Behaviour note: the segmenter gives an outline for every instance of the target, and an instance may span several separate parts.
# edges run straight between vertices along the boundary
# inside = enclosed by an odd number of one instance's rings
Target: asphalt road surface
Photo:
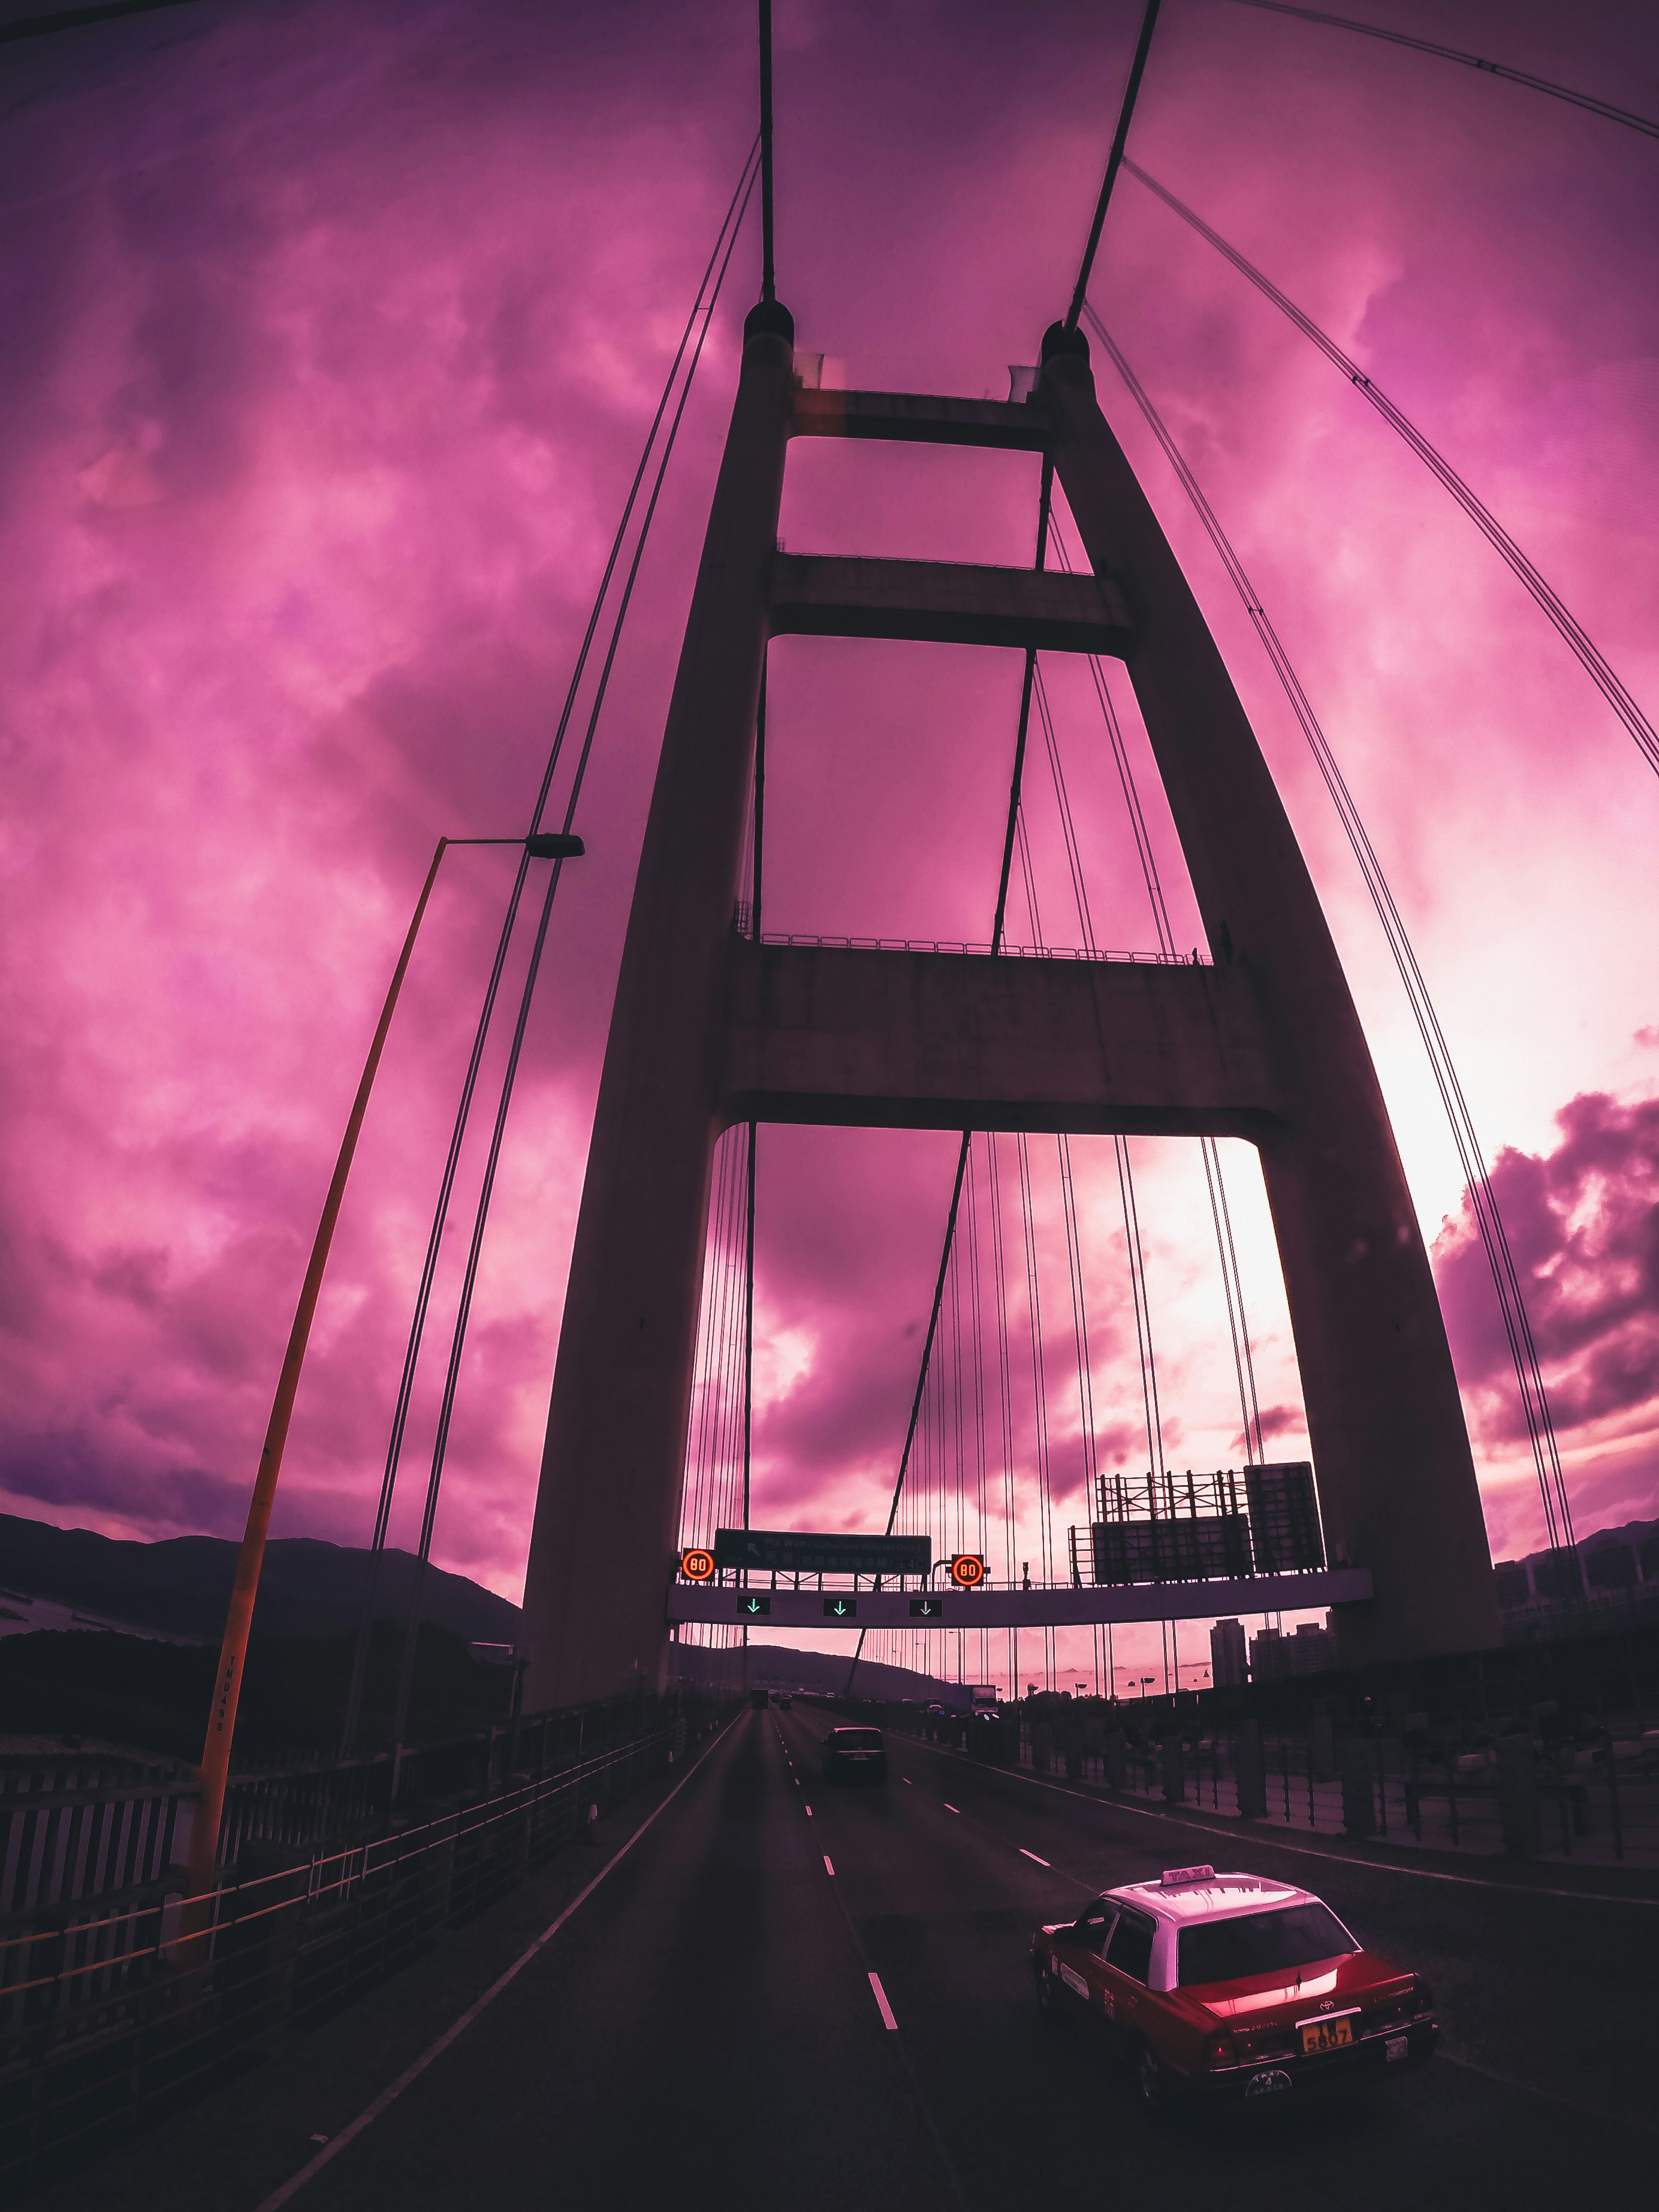
[[[1221,1849],[1188,1826],[1037,1785],[894,1735],[885,1788],[824,1786],[816,1755],[828,1715],[800,1706],[741,1716],[644,1835],[537,1957],[410,2086],[289,2199],[298,2212],[715,2204],[817,2208],[1001,2208],[1117,2200],[1166,2206],[1389,2208],[1571,2206],[1649,2186],[1659,2149],[1650,2071],[1659,1907],[1370,1869],[1256,1840]],[[1430,2068],[1356,2106],[1286,2112],[1248,2127],[1147,2120],[1085,2022],[1055,2033],[1037,2015],[1025,1952],[1036,1923],[1073,1916],[1091,1893],[1178,1863],[1212,1856],[1316,1887],[1369,1946],[1428,1974],[1440,2000],[1443,2051]]]

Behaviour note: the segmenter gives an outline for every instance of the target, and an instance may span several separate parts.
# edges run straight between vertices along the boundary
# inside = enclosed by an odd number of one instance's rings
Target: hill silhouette
[[[0,1514],[0,1587],[25,1595],[52,1598],[120,1623],[166,1634],[216,1639],[222,1631],[239,1546],[228,1540],[198,1535],[141,1543]],[[312,1538],[272,1539],[266,1548],[253,1626],[255,1638],[329,1636],[356,1629],[361,1619],[372,1555],[366,1548],[343,1547]],[[465,1577],[428,1566],[423,1591],[422,1620],[463,1640],[512,1643],[518,1635],[520,1608]],[[382,1555],[375,1618],[402,1623],[406,1615],[416,1562],[408,1552],[389,1549]]]

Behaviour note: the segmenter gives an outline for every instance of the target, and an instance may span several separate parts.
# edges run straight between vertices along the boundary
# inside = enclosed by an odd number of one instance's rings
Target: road
[[[827,1715],[801,1708],[742,1716],[659,1817],[535,1960],[396,2100],[289,2200],[301,2212],[653,2205],[675,2200],[789,2208],[1006,2208],[1131,2191],[1158,2204],[1280,2211],[1287,2199],[1399,2212],[1403,2203],[1557,2206],[1650,2176],[1659,2144],[1650,2092],[1650,2037],[1659,1907],[1566,1898],[1312,1859],[1263,1842],[1219,1856],[1316,1887],[1365,1942],[1427,1972],[1441,1995],[1447,2057],[1364,2106],[1282,2115],[1247,2130],[1146,2120],[1085,2025],[1055,2034],[1037,2016],[1024,1953],[1035,1923],[1073,1916],[1092,1891],[1216,1851],[1194,1829],[1045,1788],[896,1736],[885,1789],[824,1788],[815,1753]]]

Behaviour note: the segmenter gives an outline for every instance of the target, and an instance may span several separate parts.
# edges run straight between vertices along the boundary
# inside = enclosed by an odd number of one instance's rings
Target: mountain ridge
[[[137,1628],[211,1640],[223,1629],[240,1545],[224,1538],[186,1536],[145,1541],[112,1538],[9,1515],[0,1515],[0,1585],[17,1595],[54,1599]],[[356,1626],[362,1617],[372,1553],[309,1536],[271,1539],[266,1547],[253,1627],[254,1637],[330,1636]],[[520,1608],[464,1576],[428,1565],[423,1593],[422,1619],[469,1641],[513,1643],[518,1638]],[[415,1554],[390,1547],[382,1554],[375,1618],[401,1621],[405,1617],[417,1567]]]

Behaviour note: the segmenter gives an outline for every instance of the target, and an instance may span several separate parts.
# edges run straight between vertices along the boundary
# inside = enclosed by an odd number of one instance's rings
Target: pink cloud
[[[1562,1141],[1541,1158],[1506,1147],[1495,1160],[1491,1178],[1521,1280],[1532,1332],[1548,1379],[1551,1410],[1559,1433],[1646,1407],[1650,1420],[1659,1411],[1659,1100],[1623,1105],[1604,1094],[1583,1094],[1557,1115]],[[1444,1226],[1436,1245],[1438,1281],[1456,1356],[1466,1384],[1483,1385],[1493,1394],[1485,1425],[1496,1436],[1515,1437],[1523,1432],[1519,1405],[1509,1383],[1509,1358],[1485,1254],[1467,1203],[1461,1218]]]

